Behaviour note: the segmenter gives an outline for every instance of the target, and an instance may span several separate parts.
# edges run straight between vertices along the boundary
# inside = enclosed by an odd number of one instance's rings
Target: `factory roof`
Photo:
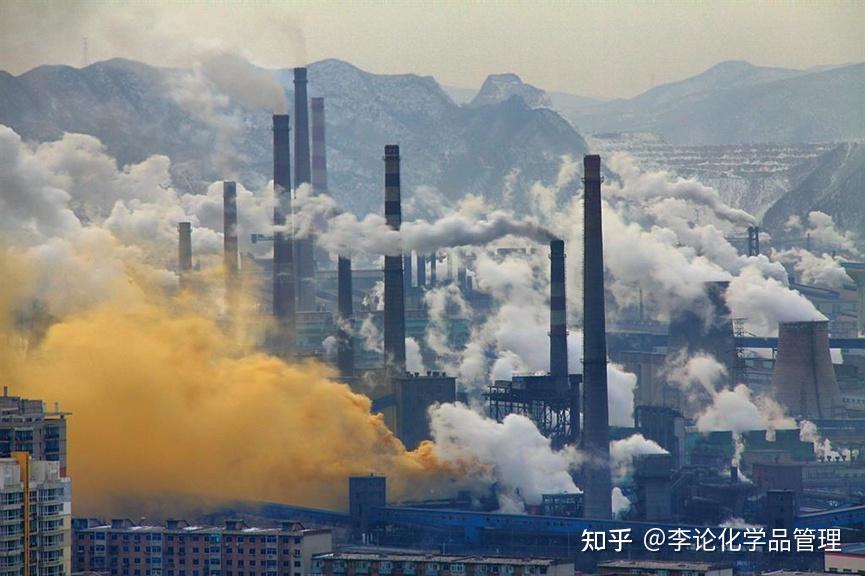
[[[625,568],[630,569],[635,568],[639,569],[689,571],[705,571],[730,568],[730,564],[702,562],[687,562],[656,560],[613,560],[603,561],[598,564],[598,567],[609,568]]]
[[[287,533],[296,534],[311,534],[325,532],[330,530],[306,528],[299,522],[284,522],[282,527],[257,527],[249,526],[240,521],[227,521],[225,526],[190,525],[182,520],[170,520],[164,525],[138,525],[127,519],[114,519],[111,524],[93,520],[86,526],[78,525],[75,531],[84,532],[92,532],[109,531],[120,532],[193,533],[250,534],[283,534]]]
[[[856,543],[842,544],[840,552],[827,552],[827,554],[836,554],[856,556],[865,556],[865,542]]]
[[[478,555],[449,555],[417,552],[411,553],[384,551],[372,551],[368,552],[335,552],[318,554],[314,556],[315,559],[328,560],[373,561],[386,560],[408,562],[427,562],[477,564],[503,564],[529,566],[548,566],[570,562],[548,558],[536,558]]]
[[[781,570],[775,570],[777,571],[766,572],[762,572],[760,576],[831,576],[837,576],[837,573],[823,572],[809,572],[803,571]]]

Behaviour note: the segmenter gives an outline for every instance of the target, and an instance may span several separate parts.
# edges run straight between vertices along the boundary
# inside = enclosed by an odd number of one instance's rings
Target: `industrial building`
[[[684,562],[649,560],[608,560],[598,564],[596,574],[603,576],[627,576],[631,575],[640,576],[733,576],[733,569],[731,565],[706,562]]]
[[[500,556],[474,556],[386,551],[373,550],[344,551],[316,555],[313,560],[311,576],[348,576],[371,575],[414,576],[475,576],[498,575],[521,576],[574,576],[574,563],[552,559],[508,557]]]
[[[0,540],[2,544],[0,548],[0,573],[9,576],[68,576],[72,573],[71,554],[71,499],[70,480],[60,473],[60,462],[33,459],[27,452],[14,451],[10,457],[0,458]]]
[[[262,528],[251,526],[240,520],[227,520],[223,527],[194,525],[182,520],[170,519],[163,525],[139,525],[128,519],[113,519],[107,523],[97,519],[76,518],[72,548],[74,572],[98,573],[113,576],[309,576],[313,555],[332,551],[332,535],[330,530],[306,528],[298,522],[284,522],[277,528]]]

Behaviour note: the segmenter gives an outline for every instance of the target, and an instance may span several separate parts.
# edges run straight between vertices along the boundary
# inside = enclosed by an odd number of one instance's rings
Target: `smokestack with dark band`
[[[566,316],[565,267],[564,241],[556,239],[550,242],[551,277],[550,300],[550,376],[557,378],[568,378],[568,362]]]
[[[354,377],[354,355],[352,335],[350,328],[353,315],[351,259],[341,256],[338,259],[338,292],[337,305],[338,309],[337,336],[337,365],[341,376],[345,381]]]
[[[274,188],[275,202],[274,206],[273,223],[276,229],[274,235],[273,268],[273,311],[276,321],[280,352],[291,353],[293,346],[296,307],[293,262],[293,245],[291,229],[286,230],[291,214],[290,140],[289,115],[273,115],[273,134]]]
[[[405,372],[406,361],[405,348],[405,328],[403,262],[401,254],[384,257],[384,342],[385,366],[390,377],[402,377]],[[387,225],[394,230],[399,230],[401,225],[400,153],[398,145],[386,145],[384,150],[385,174],[385,213]]]
[[[325,124],[325,99],[322,97],[313,97],[311,100],[311,121],[312,143],[312,166],[311,181],[314,194],[328,194],[326,151]]]
[[[295,182],[295,190],[299,189],[303,184],[311,184],[310,141],[307,90],[307,68],[294,68],[295,124],[294,138]],[[307,311],[315,309],[315,277],[314,240],[312,236],[295,239],[298,277],[298,309]]]
[[[192,270],[191,222],[178,222],[178,272],[182,289],[184,283],[186,274]]]
[[[584,482],[585,498],[585,518],[608,519],[612,517],[611,502],[611,479],[609,463],[609,429],[605,322],[603,243],[602,239],[600,155],[586,155],[584,159],[584,269],[583,286],[584,304],[583,373],[584,405],[582,443],[590,458],[585,470]]]
[[[236,181],[223,181],[223,225],[224,247],[224,265],[226,284],[226,296],[230,311],[235,309],[236,299],[238,295],[239,281],[238,250],[237,221],[237,204]]]

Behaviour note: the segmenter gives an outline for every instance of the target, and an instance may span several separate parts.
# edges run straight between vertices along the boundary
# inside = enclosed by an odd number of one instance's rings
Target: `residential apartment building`
[[[112,576],[309,576],[313,555],[331,551],[332,539],[330,530],[306,529],[298,522],[285,522],[278,528],[260,528],[247,526],[243,521],[228,520],[223,527],[196,526],[182,520],[168,520],[164,526],[137,525],[127,519],[114,519],[109,524],[93,519],[80,518],[74,520],[73,565],[75,572],[96,572]]]
[[[71,508],[69,479],[61,476],[59,462],[35,461],[25,452],[13,452],[11,458],[0,458],[0,576],[69,576],[71,572]]]
[[[0,457],[10,457],[12,453],[17,451],[29,453],[35,461],[52,461],[59,462],[61,476],[66,476],[67,460],[66,413],[61,412],[56,404],[53,411],[46,411],[42,400],[31,400],[9,395],[5,386],[0,397]]]

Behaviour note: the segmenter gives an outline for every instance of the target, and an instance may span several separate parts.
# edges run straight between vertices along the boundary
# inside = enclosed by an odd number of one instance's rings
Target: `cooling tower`
[[[341,256],[338,259],[337,279],[338,283],[338,302],[337,364],[342,379],[351,379],[354,375],[354,355],[352,335],[350,329],[353,316],[351,259]]]
[[[552,240],[550,244],[550,272],[551,276],[550,297],[550,364],[549,369],[550,375],[556,378],[568,378],[568,362],[566,316],[565,261],[564,242],[560,240]]]
[[[307,91],[307,68],[294,68],[294,79],[295,129],[294,134],[295,190],[299,189],[303,184],[311,184],[310,136],[309,129],[309,117]],[[315,309],[315,279],[314,240],[312,236],[295,239],[295,251],[298,287],[297,304],[300,310],[310,311]]]
[[[393,255],[384,257],[384,342],[385,364],[388,374],[392,377],[402,377],[405,372],[405,325],[403,263],[401,255]],[[394,230],[399,230],[401,225],[400,157],[398,145],[386,145],[384,150],[385,174],[385,213],[387,225]]]
[[[290,223],[291,211],[290,150],[289,115],[273,115],[273,131],[274,191],[276,202],[274,207],[273,222],[276,229],[274,233],[273,272],[273,311],[276,321],[280,347],[287,352],[291,352],[294,335],[296,306],[293,261],[293,242],[291,231],[284,228]]]
[[[232,181],[223,181],[223,226],[224,248],[224,267],[226,286],[226,297],[230,307],[234,306],[239,286],[238,244],[237,227],[237,202],[236,183]]]
[[[311,182],[314,194],[326,194],[328,191],[325,130],[325,102],[323,97],[313,97],[311,100],[311,121],[312,143],[312,165]]]
[[[844,410],[829,351],[829,328],[828,321],[779,323],[778,349],[771,384],[775,398],[786,407],[791,415],[817,419],[845,417]]]
[[[605,325],[603,242],[602,237],[600,156],[587,154],[584,158],[584,260],[583,293],[584,301],[583,380],[584,408],[582,442],[590,460],[584,468],[585,517],[595,519],[608,519],[612,517],[611,502],[611,479],[609,463],[609,427]]]

